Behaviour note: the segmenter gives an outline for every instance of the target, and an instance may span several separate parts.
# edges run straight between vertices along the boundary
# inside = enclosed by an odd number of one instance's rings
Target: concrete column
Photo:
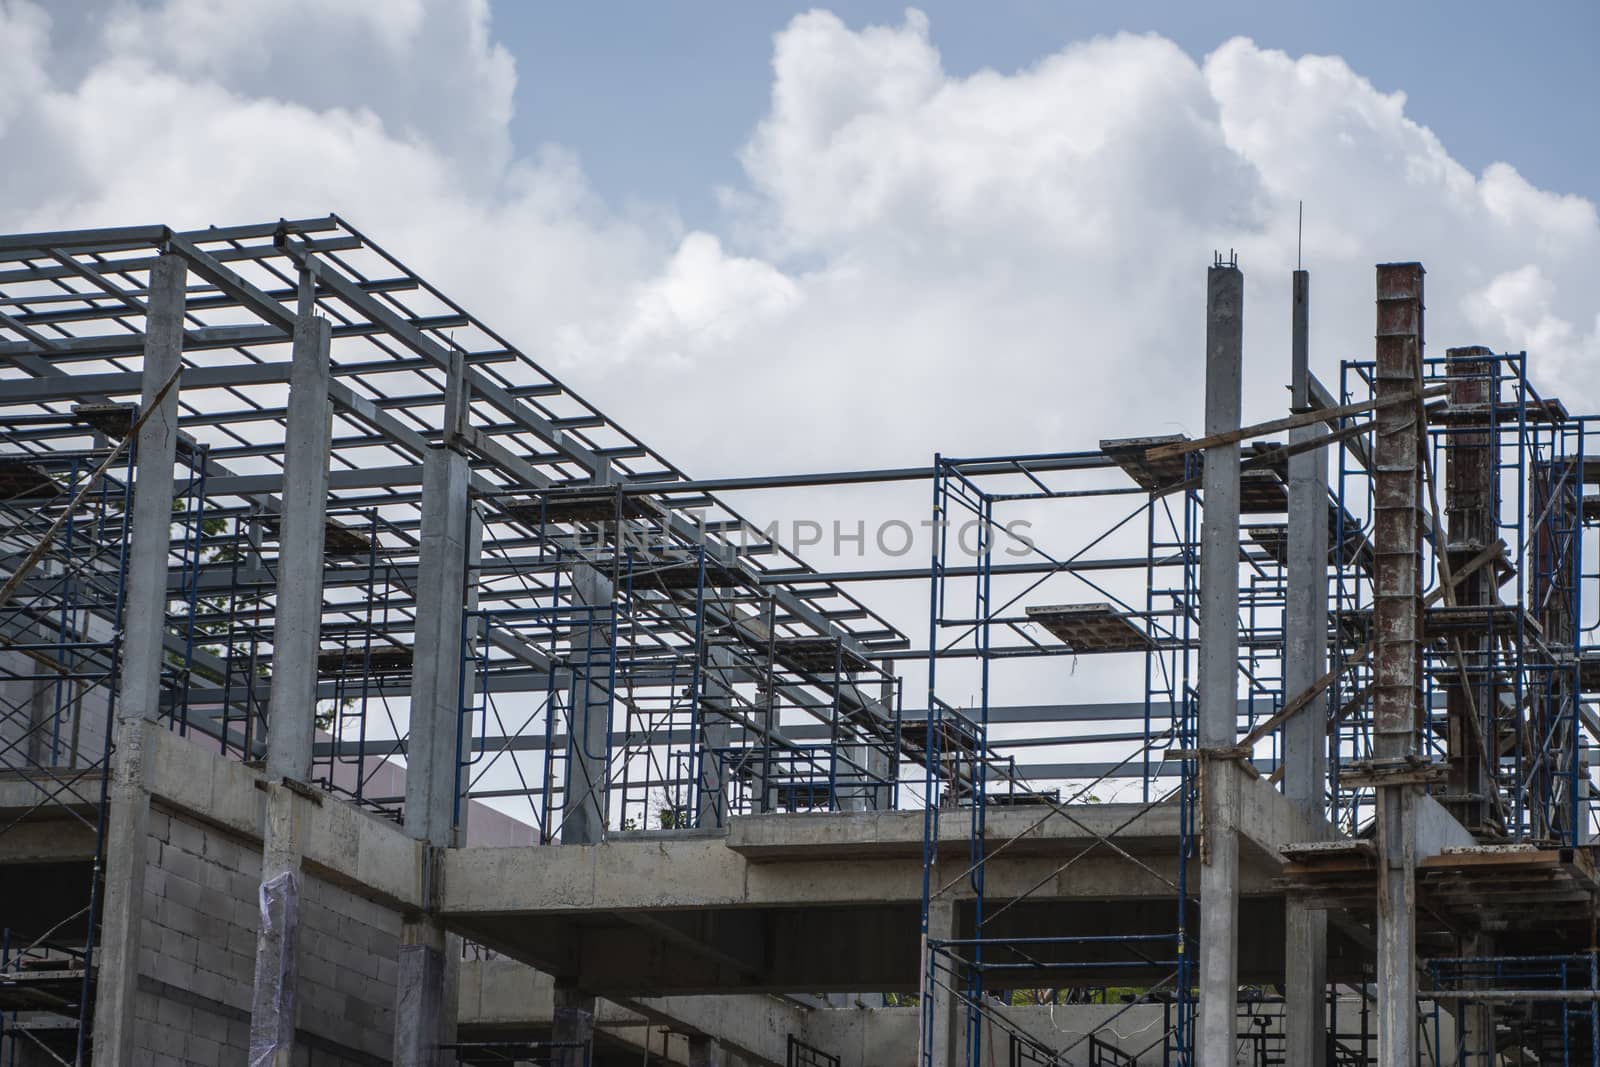
[[[132,1067],[141,1057],[133,1042],[150,800],[144,781],[144,743],[159,713],[167,571],[176,452],[179,388],[172,387],[138,433],[131,541],[127,567],[121,662],[106,822],[106,854],[97,964],[98,977],[94,1029],[95,1060],[99,1067]],[[150,410],[160,390],[181,365],[186,264],[180,256],[171,253],[160,256],[151,270],[143,366],[141,411]]]
[[[1496,1027],[1494,1006],[1488,1002],[1463,1002],[1456,1016],[1458,1031],[1457,1044],[1462,1053],[1459,1067],[1498,1067],[1499,1060],[1496,1054]],[[1464,938],[1463,955],[1469,957],[1487,957],[1495,954],[1494,939],[1488,934],[1478,932]],[[1476,984],[1492,988],[1496,983],[1492,978]]]
[[[1377,788],[1377,848],[1379,859],[1377,958],[1378,1059],[1379,1067],[1413,1067],[1416,1053],[1415,871],[1416,857],[1416,785],[1406,778],[1417,756],[1421,700],[1421,458],[1425,440],[1421,400],[1411,395],[1420,386],[1423,343],[1423,269],[1418,263],[1380,265],[1377,269],[1376,401],[1373,461],[1374,531],[1373,662],[1374,774],[1381,780]]]
[[[881,811],[889,810],[893,802],[895,771],[895,758],[885,746],[873,746],[867,765],[880,782],[871,787],[871,808]],[[880,686],[880,702],[886,722],[892,723],[896,714],[897,687],[895,679],[892,675],[883,680]]]
[[[292,1054],[295,1019],[296,963],[295,922],[298,906],[302,846],[297,831],[296,806],[304,802],[281,784],[284,780],[303,782],[310,778],[316,709],[317,655],[320,643],[328,467],[332,411],[328,393],[331,324],[315,315],[314,278],[309,271],[301,275],[298,316],[294,333],[287,414],[274,629],[273,684],[269,700],[266,774],[269,785],[268,815],[264,830],[260,898],[262,920],[258,929],[251,1020],[251,1060],[288,1066]]]
[[[449,942],[440,924],[424,916],[408,918],[402,925],[402,936],[397,959],[394,1067],[435,1067],[445,1061],[439,1048],[446,1029],[445,1011],[454,1010],[453,997],[444,995],[448,970],[446,964]]]
[[[846,781],[840,791],[839,804],[841,811],[856,811],[879,810],[884,803],[885,788],[876,781],[887,776],[888,755],[880,745],[866,739],[864,733],[858,732],[855,740],[843,750],[848,754],[849,764],[841,769],[840,776]]]
[[[1305,691],[1326,672],[1328,621],[1329,497],[1326,447],[1291,456],[1288,462],[1289,498],[1287,541],[1287,587],[1284,629],[1284,684],[1288,697]],[[1326,1059],[1326,913],[1291,898],[1286,905],[1286,1061],[1311,1067],[1323,1067]],[[1284,791],[1291,801],[1320,819],[1324,814],[1327,777],[1327,704],[1319,698],[1284,725]],[[1297,413],[1312,409],[1308,344],[1309,314],[1309,274],[1295,270],[1293,279],[1291,408]],[[1314,439],[1325,431],[1321,426],[1307,426],[1290,430],[1290,445]]]
[[[552,1067],[588,1067],[588,1061],[594,1038],[596,998],[559,979],[554,987],[552,1041],[559,1046],[573,1046],[557,1049],[552,1059]]]
[[[409,740],[408,744],[404,828],[408,835],[441,847],[451,845],[456,801],[463,610],[465,593],[470,467],[466,456],[447,448],[432,448],[424,458],[422,519]]]
[[[570,724],[568,732],[566,780],[560,838],[563,844],[591,844],[603,840],[607,816],[606,765],[611,715],[611,694],[609,690],[613,588],[611,582],[595,568],[583,564],[572,572],[572,592],[576,604],[598,609],[574,615],[571,657],[574,679],[570,695]]]
[[[925,946],[923,955],[922,1008],[917,1067],[958,1067],[961,1060],[962,1046],[959,1021],[965,1014],[960,999],[951,987],[959,988],[961,979],[947,965],[930,968],[931,950]],[[949,897],[931,901],[928,910],[928,939],[948,942],[959,937],[955,901]],[[935,884],[939,884],[938,877],[934,875]]]
[[[691,1035],[688,1040],[688,1067],[727,1067],[728,1061],[720,1042],[711,1037]]]
[[[697,796],[697,827],[725,827],[730,814],[732,783],[726,780],[726,761],[723,755],[731,739],[731,720],[727,717],[734,703],[729,671],[736,659],[728,646],[719,644],[708,646],[700,705],[700,763]]]
[[[1237,1042],[1239,864],[1238,819],[1239,770],[1227,752],[1237,746],[1238,595],[1240,446],[1236,443],[1206,449],[1202,487],[1204,493],[1200,577],[1199,733],[1203,832],[1201,886],[1198,1052],[1199,1067],[1231,1067]],[[1240,428],[1241,412],[1243,276],[1236,266],[1217,264],[1208,274],[1205,435],[1209,436]]]
[[[296,1017],[296,937],[303,838],[299,807],[308,802],[279,782],[268,786],[267,817],[265,827],[249,1046],[251,1066],[288,1067],[292,1063]]]
[[[273,641],[273,683],[270,695],[266,766],[268,778],[306,781],[310,775],[316,710],[317,660],[320,638],[328,472],[332,409],[328,394],[331,323],[314,315],[313,280],[308,271],[302,278],[300,304],[294,335],[285,437],[285,453]]]
[[[570,696],[566,783],[562,801],[561,844],[593,844],[604,840],[607,814],[606,776],[611,714],[611,694],[609,688],[613,591],[612,583],[597,569],[583,564],[572,572],[573,603],[598,609],[592,613],[579,613],[574,616],[571,660],[574,676]],[[558,978],[555,993],[554,1041],[592,1047],[596,997]],[[558,1051],[555,1067],[583,1067],[582,1049]]]
[[[460,721],[460,689],[463,655],[463,608],[466,602],[467,554],[472,533],[469,497],[470,465],[465,456],[448,447],[436,447],[424,457],[422,515],[404,823],[405,833],[438,849],[452,846],[454,839]],[[443,1062],[439,1045],[454,1026],[453,1012],[445,1011],[454,990],[447,989],[452,944],[433,915],[408,915],[403,924],[397,974],[394,1061],[397,1067],[432,1067]]]
[[[58,688],[69,687],[70,683],[64,677],[51,680],[25,683],[33,687],[28,700],[29,715],[26,728],[26,741],[23,747],[25,761],[36,766],[52,766],[59,762],[57,753],[50,742],[53,728],[60,728],[51,721],[57,717],[56,696]],[[37,570],[41,578],[47,578],[52,568],[48,561],[42,561]]]

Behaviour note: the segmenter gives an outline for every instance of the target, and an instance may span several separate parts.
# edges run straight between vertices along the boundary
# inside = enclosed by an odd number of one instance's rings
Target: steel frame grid
[[[816,641],[781,614],[774,590],[753,581],[713,544],[659,521],[648,499],[642,504],[616,487],[584,493],[575,512],[571,495],[554,488],[525,493],[518,509],[534,530],[530,569],[550,580],[528,591],[544,608],[478,613],[484,634],[470,658],[482,683],[497,652],[491,639],[498,628],[516,628],[518,646],[554,645],[525,628],[561,608],[565,574],[582,565],[604,575],[615,595],[611,669],[604,682],[609,746],[591,757],[606,769],[608,826],[614,830],[655,829],[652,816],[660,816],[662,829],[688,829],[728,814],[773,809],[840,808],[846,793],[858,799],[869,790],[892,805],[903,751],[897,699],[886,701],[862,693],[863,674],[891,684],[894,676],[881,666],[856,661],[844,640],[823,638],[832,665],[801,662],[785,649],[792,642]],[[525,791],[543,798],[529,804],[544,835],[551,833],[554,798],[565,790],[561,751],[572,731],[557,734],[561,698],[579,672],[552,655],[546,705],[527,718],[520,734],[542,716],[545,734],[543,767],[531,783],[519,767]],[[784,735],[795,719],[821,722],[828,732],[822,744],[799,744]],[[498,739],[480,729],[470,749],[516,757],[504,725]],[[480,683],[478,704],[462,709],[485,720],[494,695]],[[878,755],[877,771],[849,753],[859,748]],[[713,740],[713,725],[727,730],[726,741]],[[620,725],[613,717],[615,703],[624,706]]]
[[[372,671],[374,650],[403,658],[413,630],[421,454],[441,443],[468,451],[490,556],[479,565],[479,610],[512,612],[560,594],[557,572],[524,565],[529,549],[547,545],[546,530],[508,506],[531,493],[596,483],[628,487],[652,502],[662,531],[731,567],[771,605],[769,624],[786,636],[828,635],[856,656],[906,642],[892,626],[814,572],[706,491],[655,493],[688,481],[681,473],[343,220],[331,217],[181,233],[155,227],[0,237],[0,374],[8,410],[39,417],[16,451],[59,454],[80,445],[90,428],[76,401],[125,420],[141,384],[144,303],[156,254],[177,251],[200,280],[186,291],[180,453],[193,464],[174,523],[184,532],[168,583],[184,604],[182,687],[165,698],[180,729],[213,733],[223,751],[249,759],[261,755],[261,711],[270,688],[274,570],[270,526],[277,513],[286,417],[287,350],[298,298],[333,323],[330,396],[334,409],[329,498],[330,538],[364,524],[369,548],[365,561],[330,557],[325,572],[323,653],[343,652],[343,662],[320,680],[318,697],[331,706],[332,737],[316,745],[317,765],[335,785],[335,768],[403,754],[406,737],[388,701],[408,697],[408,671]],[[526,669],[538,651],[514,641],[484,659],[481,699],[516,689],[546,690],[549,681]],[[686,628],[680,618],[637,619],[632,636],[672,656]],[[399,798],[366,796],[360,769],[350,794],[394,816]],[[222,630],[220,660],[204,647]]]

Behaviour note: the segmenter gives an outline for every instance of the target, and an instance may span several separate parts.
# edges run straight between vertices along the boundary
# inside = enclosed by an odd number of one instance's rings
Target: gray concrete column
[[[553,992],[552,1041],[558,1046],[569,1046],[555,1049],[551,1067],[587,1067],[594,1039],[596,998],[558,979]]]
[[[454,1009],[453,998],[445,995],[449,942],[441,925],[425,917],[413,917],[402,923],[401,942],[397,956],[394,1067],[436,1067],[445,1062],[439,1046],[445,1034],[445,1011]]]
[[[1380,265],[1377,269],[1377,318],[1375,371],[1375,428],[1373,454],[1374,531],[1373,662],[1374,775],[1378,777],[1376,823],[1379,864],[1377,973],[1378,1057],[1379,1067],[1415,1067],[1417,1007],[1415,887],[1417,786],[1411,776],[1418,753],[1421,706],[1422,515],[1421,456],[1426,443],[1421,400],[1413,394],[1420,385],[1423,342],[1423,269],[1418,263]]]
[[[150,273],[140,411],[155,410],[138,433],[131,541],[127,566],[121,661],[105,835],[104,892],[96,962],[98,975],[94,1030],[95,1059],[98,1067],[131,1067],[142,1058],[133,1043],[150,801],[144,782],[144,743],[159,713],[167,591],[166,586],[176,454],[179,390],[176,385],[155,405],[157,394],[181,365],[187,264],[179,255],[161,255]]]
[[[688,1067],[727,1067],[728,1060],[720,1043],[712,1037],[691,1035],[688,1040]]]
[[[408,745],[404,826],[407,835],[440,847],[451,845],[456,802],[460,683],[463,660],[462,636],[469,516],[470,467],[466,456],[447,448],[432,448],[424,458],[423,493],[409,739]]]
[[[922,1001],[918,1067],[959,1067],[962,1050],[960,1021],[965,1015],[961,1001],[952,987],[959,988],[961,979],[948,965],[929,966],[933,959],[932,950],[925,946],[923,954]],[[955,900],[942,897],[931,902],[928,909],[928,939],[949,942],[958,938],[958,921]],[[936,874],[933,884],[940,884]]]
[[[722,754],[728,747],[731,735],[731,721],[729,714],[733,706],[730,670],[736,661],[732,649],[724,644],[708,646],[700,705],[700,764],[697,794],[697,827],[725,827],[730,816],[732,783],[727,780],[726,760]]]
[[[893,802],[893,782],[895,778],[895,756],[882,744],[869,747],[868,768],[878,781],[870,787],[871,809],[882,811],[890,809]],[[897,686],[895,678],[891,675],[883,680],[880,686],[880,703],[886,723],[893,723],[896,713]]]
[[[597,609],[574,614],[571,657],[574,676],[570,700],[566,777],[560,838],[563,844],[592,844],[604,839],[607,813],[606,767],[612,704],[609,688],[613,588],[611,582],[595,568],[582,564],[572,574],[572,591],[575,604]]]
[[[285,780],[304,782],[310,778],[316,711],[317,656],[320,645],[328,467],[332,411],[328,394],[331,323],[315,316],[314,279],[309,270],[301,275],[298,314],[293,338],[287,416],[274,627],[273,684],[269,701],[266,773],[269,784],[268,817],[264,828],[260,897],[262,920],[258,928],[251,1019],[251,1059],[287,1066],[292,1055],[295,1020],[296,964],[295,922],[298,909],[302,844],[297,831],[296,808],[303,802],[281,784]]]
[[[29,715],[26,728],[26,741],[23,747],[26,761],[37,766],[52,766],[60,760],[58,754],[51,742],[52,728],[60,728],[52,722],[57,718],[56,695],[59,687],[71,686],[65,677],[39,682],[25,682],[33,688],[28,700]],[[48,561],[41,561],[37,572],[41,578],[48,578],[52,569]]]
[[[309,273],[302,278],[300,305],[294,335],[285,436],[285,450],[273,640],[273,682],[270,695],[266,766],[268,778],[304,781],[310,777],[316,709],[317,661],[320,639],[328,471],[332,410],[328,392],[331,323],[314,315],[313,282]]]
[[[299,807],[309,802],[281,783],[269,784],[259,901],[259,914],[252,996],[249,1054],[251,1066],[289,1067],[293,1059],[296,1016],[296,943],[300,889],[300,863],[304,845]]]
[[[1288,462],[1289,498],[1287,541],[1287,584],[1284,629],[1284,684],[1287,697],[1306,691],[1325,673],[1327,665],[1329,521],[1327,451],[1325,447],[1291,456]],[[1322,1067],[1326,1059],[1326,913],[1291,897],[1286,906],[1286,1060],[1291,1063]],[[1284,794],[1304,810],[1320,818],[1324,815],[1327,777],[1327,700],[1318,699],[1284,724]],[[1312,410],[1309,357],[1309,274],[1298,270],[1293,276],[1291,409],[1296,413]],[[1305,426],[1290,430],[1290,445],[1311,441],[1324,432],[1322,426]]]
[[[461,673],[463,669],[463,609],[467,601],[467,560],[473,533],[469,499],[470,465],[465,455],[440,446],[424,456],[422,514],[404,822],[405,833],[437,849],[455,845]],[[431,913],[405,917],[397,973],[394,1056],[396,1067],[433,1067],[454,1058],[442,1056],[439,1046],[454,1030],[454,1013],[448,979],[458,949]]]
[[[572,625],[571,667],[574,673],[570,692],[566,782],[562,800],[561,844],[593,844],[604,840],[607,815],[606,767],[612,706],[609,684],[614,593],[612,584],[598,569],[582,564],[572,572],[573,604],[598,609],[593,612],[576,612]],[[558,979],[556,986],[554,1040],[558,1043],[576,1043],[586,1049],[592,1046],[596,997]],[[585,1063],[578,1048],[557,1053],[555,1067],[578,1067]]]
[[[1198,1051],[1199,1067],[1232,1067],[1237,1037],[1239,867],[1238,816],[1239,769],[1230,753],[1237,745],[1238,595],[1240,447],[1236,442],[1206,449],[1203,476],[1203,512],[1200,575],[1199,731],[1203,841],[1201,885]],[[1239,429],[1241,421],[1243,275],[1236,266],[1217,264],[1208,273],[1205,434],[1209,436]]]
[[[1458,1045],[1463,1054],[1457,1067],[1499,1067],[1496,1045],[1496,1026],[1494,1006],[1491,1002],[1462,1002],[1457,1013]],[[1480,931],[1464,938],[1463,955],[1470,957],[1487,957],[1495,954],[1494,937]],[[1496,984],[1492,978],[1476,984],[1490,987]]]

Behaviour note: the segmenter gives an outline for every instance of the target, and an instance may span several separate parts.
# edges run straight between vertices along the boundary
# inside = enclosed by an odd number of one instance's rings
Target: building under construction
[[[159,226],[0,236],[0,1064],[440,1064],[947,1067],[1600,1064],[1600,967],[1592,763],[1600,666],[1600,421],[1540,392],[1537,354],[1425,348],[1422,266],[1377,266],[1375,339],[1352,323],[1336,382],[1310,372],[1308,275],[1297,271],[1283,321],[1288,410],[1242,411],[1243,272],[1218,258],[1193,346],[1204,381],[1204,436],[1130,436],[1056,453],[931,459],[929,466],[695,480],[347,223],[330,217],[184,232]],[[930,530],[928,551],[820,571],[775,530],[738,512],[740,493],[877,485],[920,502],[878,537]],[[1074,698],[1091,672],[1118,700]]]

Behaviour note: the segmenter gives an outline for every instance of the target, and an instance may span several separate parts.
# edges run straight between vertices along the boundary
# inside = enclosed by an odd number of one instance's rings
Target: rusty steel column
[[[1375,438],[1373,450],[1374,637],[1372,698],[1374,733],[1372,771],[1377,794],[1378,897],[1377,948],[1378,1064],[1382,1067],[1415,1067],[1417,1008],[1415,895],[1417,770],[1421,708],[1422,466],[1425,430],[1420,392],[1423,343],[1423,268],[1418,262],[1377,266],[1377,323],[1375,353]]]

